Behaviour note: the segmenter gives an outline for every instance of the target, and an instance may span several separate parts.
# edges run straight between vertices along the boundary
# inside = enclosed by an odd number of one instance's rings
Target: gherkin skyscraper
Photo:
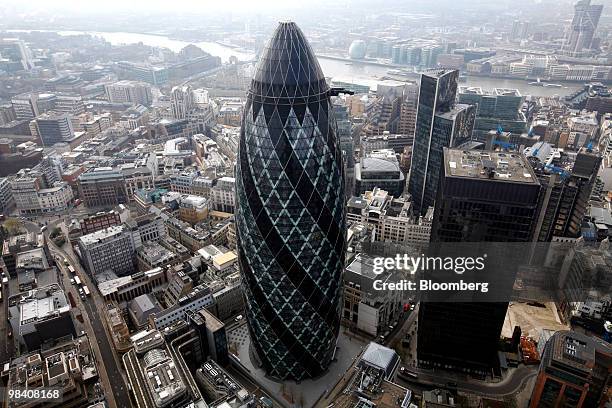
[[[329,89],[318,63],[301,30],[293,22],[282,22],[277,28],[262,54],[249,90],[242,123],[236,175],[237,204],[236,217],[239,259],[247,312],[247,321],[254,350],[269,376],[282,380],[300,380],[323,375],[333,358],[339,329],[339,312],[341,292],[341,278],[344,265],[345,244],[344,175]]]

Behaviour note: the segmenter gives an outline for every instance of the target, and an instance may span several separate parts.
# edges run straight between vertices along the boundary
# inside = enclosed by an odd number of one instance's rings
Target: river
[[[377,79],[387,74],[392,67],[386,67],[378,65],[363,64],[319,57],[319,61],[325,76],[346,81],[367,85],[375,88]],[[460,85],[478,86],[486,90],[491,90],[495,88],[506,88],[517,89],[524,95],[551,96],[565,96],[582,87],[582,84],[564,84],[562,88],[535,86],[529,85],[527,81],[515,79],[505,79],[482,77],[468,77]],[[113,45],[139,43],[150,46],[165,47],[177,52],[191,42],[171,39],[166,36],[123,32],[88,32],[92,35],[102,37]],[[231,56],[236,56],[239,60],[246,61],[252,60],[255,56],[253,52],[229,47],[213,42],[194,42],[198,47],[211,54],[219,57],[226,63]],[[83,34],[83,32],[71,31],[59,31],[59,35]]]

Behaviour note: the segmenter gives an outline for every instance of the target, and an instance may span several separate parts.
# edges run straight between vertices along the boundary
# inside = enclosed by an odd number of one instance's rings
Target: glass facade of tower
[[[236,216],[239,259],[251,342],[268,375],[275,378],[300,380],[318,376],[325,372],[333,357],[339,328],[339,312],[345,248],[345,216],[344,177],[341,152],[336,136],[336,124],[327,85],[319,65],[301,30],[293,23],[281,23],[262,54],[248,94],[242,124],[236,173],[237,205]]]
[[[469,108],[463,112],[464,108],[456,109],[455,102],[458,80],[458,70],[443,70],[439,69],[425,72],[421,77],[414,141],[408,190],[412,197],[414,208],[423,216],[429,207],[434,205],[442,160],[442,148],[453,146],[455,128],[461,138],[456,141],[461,144],[471,134],[474,124],[475,110]]]

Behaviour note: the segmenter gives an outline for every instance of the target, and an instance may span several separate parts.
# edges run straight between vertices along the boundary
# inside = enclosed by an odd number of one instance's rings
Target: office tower
[[[522,40],[528,37],[529,31],[529,22],[514,20],[512,26],[512,30],[510,34],[510,40]]]
[[[541,202],[536,229],[535,239],[542,242],[556,241],[562,238],[577,238],[581,236],[583,221],[588,209],[588,205],[602,159],[601,155],[584,147],[578,153],[570,170],[555,166],[551,159],[555,155],[552,147],[547,143],[541,142],[525,150],[525,154],[528,158],[542,187]]]
[[[400,115],[403,98],[404,90],[407,85],[406,83],[394,81],[383,81],[377,84],[376,97],[373,108],[370,109],[368,115],[368,121],[364,127],[364,132],[366,136],[378,135],[386,131],[397,133],[400,121]]]
[[[39,116],[30,123],[30,127],[33,135],[39,137],[43,146],[48,147],[52,146],[57,143],[70,142],[74,137],[74,132],[70,116],[64,113],[47,113]]]
[[[117,70],[120,78],[124,78],[131,80],[145,82],[154,85],[159,86],[168,81],[169,73],[167,67],[150,66],[124,61],[117,62]]]
[[[208,90],[199,88],[192,91],[193,101],[195,106],[200,109],[204,109],[208,106],[209,100]]]
[[[0,105],[0,126],[6,125],[7,124],[15,120],[16,120],[15,110],[14,109],[11,103],[5,103]]]
[[[78,245],[84,265],[91,276],[111,271],[118,276],[124,276],[129,275],[135,271],[134,264],[135,266],[135,250],[132,232],[121,226],[114,226],[83,236],[78,239]]]
[[[15,202],[9,178],[3,176],[0,180],[0,212],[4,214],[4,213],[8,213],[12,210],[15,205]]]
[[[512,40],[517,39],[519,38],[519,34],[521,23],[519,20],[514,20],[512,24],[512,27],[510,35],[510,39]]]
[[[187,85],[177,86],[172,88],[171,95],[171,106],[172,114],[175,119],[185,119],[188,112],[190,112],[194,107],[194,102],[192,90],[191,86]]]
[[[14,96],[11,100],[11,103],[17,120],[27,120],[32,119],[39,115],[38,107],[37,105],[38,95],[34,93],[25,93]]]
[[[473,135],[474,140],[482,142],[486,142],[489,131],[496,130],[501,126],[503,131],[518,135],[524,134],[526,127],[526,119],[521,110],[524,98],[518,90],[498,88],[491,92],[484,91],[479,87],[475,87],[459,86],[458,102],[477,106]]]
[[[442,148],[447,147],[452,147],[470,139],[474,124],[475,108],[464,105],[454,104],[457,90],[458,71],[439,69],[427,71],[421,75],[421,79],[414,141],[408,190],[412,197],[415,210],[424,216],[427,208],[434,205],[443,155]]]
[[[418,96],[419,88],[417,84],[407,84],[404,90],[403,101],[400,110],[400,119],[398,133],[414,137],[418,102]]]
[[[67,113],[76,116],[85,113],[86,108],[85,107],[82,96],[78,95],[62,94],[58,94],[53,96],[55,96],[53,108],[54,111]]]
[[[580,56],[581,52],[592,47],[593,38],[603,9],[603,5],[591,5],[589,0],[579,0],[574,6],[575,12],[570,26],[568,30],[568,36],[563,48],[564,53],[574,56]]]
[[[30,70],[35,67],[31,57],[31,52],[22,40],[16,39],[2,39],[0,42],[0,69],[7,72],[11,73],[23,70]]]
[[[248,93],[242,125],[236,174],[237,208],[236,216],[239,257],[251,342],[268,375],[275,378],[300,380],[320,375],[327,369],[333,357],[339,328],[339,305],[345,248],[345,218],[344,179],[340,146],[336,138],[336,126],[329,90],[320,67],[301,30],[292,21],[279,24],[261,57]]]
[[[140,82],[126,80],[122,80],[114,83],[105,85],[105,93],[110,103],[137,104],[148,106],[152,103],[152,97],[150,85]]]
[[[337,132],[337,139],[340,145],[342,152],[345,175],[345,193],[347,196],[351,196],[354,187],[355,161],[354,152],[355,148],[352,133],[352,124],[350,120],[347,106],[337,103],[335,103],[333,107],[338,129]]]
[[[603,407],[609,400],[606,390],[612,378],[612,346],[599,338],[572,331],[557,331],[546,342],[542,353],[539,371],[531,398],[529,407],[534,408],[559,407],[575,407],[579,408],[596,407]]]
[[[570,187],[576,190],[575,197],[571,201],[571,205],[568,218],[563,230],[553,234],[558,236],[578,238],[581,234],[582,222],[586,214],[589,205],[589,201],[596,181],[598,172],[602,159],[600,154],[588,148],[582,147],[578,153],[575,159],[570,178]],[[565,202],[570,202],[566,198]]]
[[[96,168],[79,176],[77,181],[79,196],[87,207],[112,207],[121,204],[125,204],[129,201],[129,197],[124,176],[120,171],[105,167]]]
[[[483,242],[531,242],[537,214],[540,185],[525,158],[520,155],[490,152],[464,151],[457,149],[444,149],[443,165],[432,229],[432,242],[472,242],[476,245]],[[497,347],[508,303],[444,303],[422,302],[419,311],[417,356],[421,367],[445,367],[485,375],[497,360]]]
[[[57,96],[52,93],[40,93],[36,95],[36,104],[39,115],[45,113],[55,109],[57,101]]]

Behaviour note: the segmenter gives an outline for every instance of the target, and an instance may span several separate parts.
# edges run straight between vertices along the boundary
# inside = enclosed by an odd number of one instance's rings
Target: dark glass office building
[[[339,326],[339,311],[345,248],[345,216],[344,177],[341,152],[336,136],[336,125],[328,87],[315,56],[300,29],[293,22],[279,24],[261,57],[248,93],[242,124],[236,173],[237,207],[236,214],[238,249],[251,343],[268,375],[275,378],[300,380],[318,376],[325,372],[334,355]]]
[[[432,227],[431,242],[473,243],[472,248],[492,248],[482,243],[519,242],[532,242],[538,211],[540,184],[524,156],[518,154],[444,149],[442,173]],[[507,302],[478,303],[474,302],[454,303],[422,302],[419,309],[417,357],[421,367],[444,367],[484,375],[495,365],[497,358],[497,347],[507,308]],[[490,276],[488,280],[501,279],[501,276]]]
[[[408,190],[412,197],[414,210],[424,215],[429,207],[434,205],[442,161],[442,148],[455,146],[470,140],[475,121],[475,110],[473,106],[455,104],[457,90],[458,70],[429,70],[422,74],[420,87],[413,149]]]

